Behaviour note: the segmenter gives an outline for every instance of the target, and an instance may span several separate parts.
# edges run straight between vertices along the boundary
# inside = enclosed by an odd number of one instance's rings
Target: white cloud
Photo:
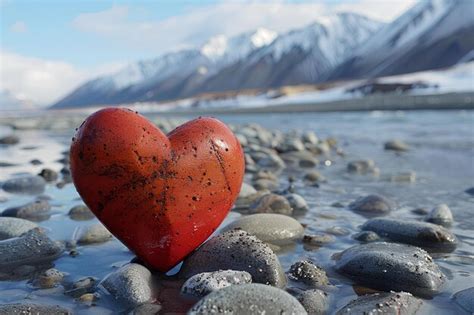
[[[101,74],[108,73],[118,70],[124,64],[112,64],[106,65],[93,69],[80,69],[66,62],[46,60],[42,59],[23,56],[10,52],[2,51],[0,54],[0,71],[1,83],[0,90],[7,90],[17,97],[23,99],[30,100],[34,103],[41,105],[48,105],[64,95],[81,83],[90,78]]]
[[[360,0],[356,1],[350,1],[343,3],[337,4],[332,8],[336,11],[345,11],[354,12],[382,21],[386,22],[390,22],[412,6],[418,1],[416,0]]]
[[[25,22],[23,21],[16,21],[15,23],[11,25],[10,29],[12,32],[19,33],[24,33],[28,31],[28,28]]]

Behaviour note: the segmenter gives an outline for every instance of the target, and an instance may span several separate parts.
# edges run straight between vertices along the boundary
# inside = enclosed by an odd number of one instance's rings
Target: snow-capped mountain
[[[470,0],[422,0],[391,23],[381,28],[367,43],[356,50],[352,56],[342,64],[331,75],[329,79],[370,77],[374,77],[412,72],[445,67],[453,65],[474,51],[474,16],[474,2]]]

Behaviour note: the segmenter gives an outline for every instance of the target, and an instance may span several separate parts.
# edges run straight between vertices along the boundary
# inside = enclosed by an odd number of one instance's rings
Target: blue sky
[[[332,0],[310,1],[298,0],[232,1],[158,1],[144,0],[140,1],[82,0],[77,1],[59,0],[0,0],[1,20],[1,82],[0,91],[7,90],[16,96],[41,104],[52,102],[86,80],[103,74],[113,72],[133,61],[156,57],[166,52],[199,45],[214,35],[232,35],[262,27],[282,33],[294,28],[301,27],[316,21],[318,17],[341,11],[354,11],[388,23],[417,0]]]

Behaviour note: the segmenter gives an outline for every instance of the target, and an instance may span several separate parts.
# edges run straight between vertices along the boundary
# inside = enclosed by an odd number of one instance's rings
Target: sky
[[[141,0],[135,1],[114,0],[78,0],[74,1],[54,0],[0,0],[0,91],[5,90],[19,98],[29,100],[40,105],[47,105],[57,100],[88,79],[116,71],[128,63],[139,60],[153,58],[167,52],[200,45],[212,36],[221,35],[230,36],[263,27],[282,33],[317,21],[318,17],[344,11],[356,12],[384,22],[390,22],[414,4],[416,0],[348,0],[292,1],[287,0],[245,1],[175,0],[163,1]]]

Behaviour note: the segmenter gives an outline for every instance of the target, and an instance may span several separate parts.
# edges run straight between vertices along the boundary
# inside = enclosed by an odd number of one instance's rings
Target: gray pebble
[[[249,206],[249,213],[276,213],[280,214],[291,215],[293,211],[287,199],[285,197],[275,194],[271,193],[269,194],[265,194],[255,201]]]
[[[290,267],[289,274],[289,278],[295,281],[300,282],[312,288],[320,286],[328,285],[329,281],[325,271],[322,268],[307,260],[303,260],[295,263]]]
[[[323,233],[316,233],[314,234],[307,234],[303,236],[303,243],[306,244],[314,246],[322,246],[326,244],[334,242],[335,240],[334,236],[329,234]]]
[[[16,303],[14,304],[6,304],[0,305],[0,314],[3,315],[69,315],[73,314],[72,311],[57,305],[51,305],[28,303]]]
[[[284,168],[286,165],[284,161],[276,154],[268,154],[263,157],[259,159],[258,158],[257,165],[263,168],[278,169]]]
[[[43,192],[45,188],[46,182],[43,177],[39,176],[22,176],[24,177],[13,178],[8,180],[4,182],[2,186],[3,190],[11,193],[28,194],[38,194]]]
[[[67,291],[65,293],[76,298],[77,298],[87,293],[92,293],[94,290],[97,283],[96,279],[92,277],[86,277],[80,279],[73,283],[71,288]]]
[[[231,286],[211,293],[199,301],[188,313],[188,315],[224,314],[273,314],[302,315],[307,314],[302,305],[292,296],[283,290],[267,285],[252,283],[254,284],[247,284]]]
[[[64,248],[50,239],[36,227],[20,237],[6,240],[0,242],[0,268],[10,269],[22,265],[36,265],[52,261],[59,257],[63,253]]]
[[[239,218],[225,227],[222,231],[227,231],[235,229],[239,229],[247,232],[250,234],[254,235],[263,242],[279,245],[290,244],[296,240],[302,238],[304,230],[303,226],[298,221],[291,217],[279,214],[262,213],[260,214],[256,214],[244,216]]]
[[[257,192],[255,188],[252,186],[244,182],[243,182],[239,193],[238,198],[247,198]]]
[[[130,315],[151,315],[160,314],[161,308],[162,310],[162,306],[158,304],[145,303],[136,307],[131,313]]]
[[[38,226],[37,224],[30,221],[19,218],[7,217],[0,217],[0,240],[3,240],[15,237],[18,237],[34,228]]]
[[[112,238],[112,235],[102,224],[98,223],[85,227],[80,230],[79,235],[77,241],[78,244],[84,245],[100,243],[106,242]]]
[[[254,282],[268,284],[279,287],[283,287],[286,283],[286,278],[279,261],[277,257],[267,245],[254,236],[244,231],[235,230],[231,230],[211,238],[184,260],[180,273],[181,278],[188,278],[199,273],[223,270],[233,270],[246,271],[250,273]]]
[[[354,239],[358,241],[366,243],[380,240],[380,238],[378,234],[374,232],[370,231],[361,231],[353,236]]]
[[[370,216],[383,215],[388,213],[396,208],[396,204],[391,200],[385,197],[378,195],[367,195],[369,196],[362,197],[353,202],[349,204],[349,208],[354,211],[363,214]]]
[[[289,136],[287,136],[276,148],[277,151],[282,153],[286,152],[297,151],[302,151],[306,148],[305,147],[301,140],[297,138]]]
[[[451,211],[449,207],[445,204],[440,204],[433,208],[427,216],[425,221],[429,222],[447,227],[451,226],[454,220],[453,221],[453,216]]]
[[[48,168],[45,168],[41,170],[41,171],[38,175],[42,177],[48,182],[53,182],[57,180],[58,178],[58,174],[57,172],[53,170]]]
[[[14,135],[9,135],[0,138],[0,144],[7,145],[11,145],[18,144],[20,142],[20,138],[18,136]]]
[[[340,254],[336,263],[336,268],[337,272],[350,278],[359,284],[372,288],[387,291],[405,291],[423,297],[430,297],[439,293],[442,286],[445,280],[445,277],[428,253],[420,248],[402,244],[379,242],[375,242],[361,245],[357,245],[345,250]]]
[[[29,162],[33,165],[39,165],[44,164],[38,159],[34,159]]]
[[[320,183],[325,181],[326,180],[324,176],[322,175],[317,171],[313,170],[306,173],[303,178],[304,178],[304,180],[310,183]]]
[[[391,240],[391,241],[404,243],[418,246],[431,251],[440,252],[451,252],[457,247],[457,239],[454,234],[439,225],[423,222],[384,218],[376,218],[368,221],[362,226],[362,230],[375,232],[380,236]]]
[[[195,275],[188,279],[183,285],[181,289],[181,294],[198,297],[202,297],[214,291],[233,285],[247,284],[252,282],[252,277],[247,271],[223,270],[222,271],[206,272]]]
[[[301,138],[302,140],[305,144],[307,143],[312,144],[316,144],[320,141],[319,140],[316,134],[312,131],[306,131],[302,134]]]
[[[408,171],[410,172],[404,172],[400,173],[390,176],[389,180],[393,182],[405,182],[412,183],[416,182],[416,172],[412,171]]]
[[[390,141],[389,141],[384,144],[384,149],[386,150],[399,151],[407,151],[409,150],[409,146],[407,144],[400,140],[392,140]]]
[[[33,282],[34,285],[41,288],[45,289],[46,288],[52,288],[54,287],[62,281],[64,277],[64,273],[61,272],[56,269],[52,268],[43,272],[39,275],[37,277]]]
[[[460,306],[465,310],[470,313],[474,313],[474,287],[472,287],[456,292],[453,297],[453,298],[456,304]]]
[[[104,288],[117,300],[121,303],[130,307],[135,307],[143,303],[149,302],[153,299],[152,276],[151,272],[146,268],[139,264],[131,263],[123,266],[109,275],[99,284]]]
[[[276,181],[271,180],[267,179],[258,179],[253,182],[253,187],[254,185],[255,189],[259,191],[264,190],[276,190],[279,186],[278,182]]]
[[[50,215],[49,210],[50,212],[51,206],[47,200],[39,200],[32,202],[19,206],[13,207],[6,209],[2,212],[2,217],[13,217],[31,220],[36,221],[40,221],[44,220],[49,219]]]
[[[88,220],[94,219],[95,217],[94,213],[86,206],[84,205],[79,205],[72,207],[69,211],[68,216],[73,220],[79,221]]]
[[[427,209],[423,208],[418,208],[411,210],[411,212],[417,215],[426,215],[430,212]]]
[[[290,193],[292,194],[285,195],[285,196],[290,204],[294,211],[308,211],[309,209],[309,207],[305,199],[300,195],[295,193]]]
[[[376,170],[375,163],[373,160],[355,160],[357,161],[352,161],[348,163],[347,168],[348,171],[352,173],[357,173],[361,174],[372,173]]]
[[[307,290],[298,295],[298,300],[309,314],[314,315],[322,315],[326,314],[328,307],[328,299],[327,295],[324,291],[316,289],[310,289],[312,290]]]
[[[375,314],[398,315],[412,315],[416,313],[423,303],[422,300],[415,298],[412,294],[404,292],[386,292],[382,293],[377,293],[361,296],[349,303],[337,312],[336,315],[358,315]]]

